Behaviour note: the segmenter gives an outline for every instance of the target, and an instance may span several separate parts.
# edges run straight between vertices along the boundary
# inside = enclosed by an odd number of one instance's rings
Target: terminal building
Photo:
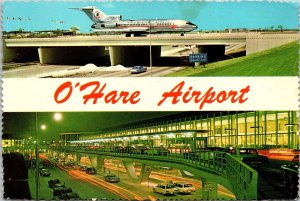
[[[153,119],[147,122],[139,122],[134,125],[125,126],[121,128],[117,128],[91,134],[80,133],[60,133],[60,141],[66,144],[70,143],[74,143],[87,146],[120,146],[143,145],[149,147],[165,146],[175,151],[190,148],[189,149],[211,147],[227,147],[232,146],[251,147],[263,149],[263,148],[280,147],[294,149],[298,149],[299,143],[299,136],[298,111],[248,111],[246,112],[214,112],[196,115],[193,112],[189,117],[188,112],[184,118],[172,118],[171,120]]]

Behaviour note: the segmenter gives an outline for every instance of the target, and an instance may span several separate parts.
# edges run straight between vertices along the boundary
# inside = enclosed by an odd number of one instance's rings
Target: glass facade
[[[218,146],[222,147],[233,146],[237,146],[261,148],[271,146],[283,147],[295,149],[299,149],[299,136],[298,111],[252,111],[250,112],[220,112],[197,116],[192,116],[187,118],[155,123],[132,127],[124,128],[120,130],[113,130],[108,132],[90,135],[83,135],[79,137],[81,141],[90,140],[98,140],[98,142],[107,143],[113,145],[117,143],[125,145],[136,143],[141,143],[147,145],[158,146],[163,145],[170,146],[170,144],[196,146],[204,143],[208,146]]]

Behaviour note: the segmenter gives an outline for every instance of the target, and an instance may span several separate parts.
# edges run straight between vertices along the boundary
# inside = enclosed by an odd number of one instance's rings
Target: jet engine
[[[117,27],[117,23],[105,23],[103,24],[105,28],[116,28]]]

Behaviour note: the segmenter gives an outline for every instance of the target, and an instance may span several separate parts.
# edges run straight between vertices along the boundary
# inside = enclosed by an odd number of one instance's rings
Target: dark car
[[[66,163],[65,161],[65,166],[71,167],[75,167],[75,162],[71,161],[67,161]]]
[[[133,67],[129,70],[131,74],[138,73],[142,73],[147,71],[147,68],[142,66],[135,66]]]
[[[283,178],[283,185],[286,191],[289,195],[289,198],[293,199],[297,197],[298,193],[299,175],[299,155],[296,155],[292,160],[290,163],[286,164],[281,166],[281,171]]]
[[[84,171],[86,171],[87,167],[85,165],[81,165],[80,167],[79,165],[79,170]]]
[[[249,166],[259,168],[263,165],[261,164],[268,162],[268,158],[266,156],[260,155],[259,155],[257,150],[254,148],[242,148],[236,147],[238,148],[232,147],[230,148],[229,149],[229,153],[236,158]]]
[[[91,174],[96,174],[97,172],[95,168],[91,167],[87,167],[86,169],[86,173]]]
[[[71,188],[61,187],[55,187],[57,188],[53,188],[53,196],[58,196],[59,197],[64,194],[68,193],[72,193],[72,189]]]
[[[40,171],[40,175],[45,177],[50,176],[50,171],[47,169],[41,169]]]
[[[50,188],[61,187],[65,187],[65,185],[61,183],[59,179],[53,179],[48,181],[48,185]]]
[[[60,200],[81,200],[81,199],[77,193],[76,193],[70,192],[72,193],[67,193],[63,194],[60,196],[59,197]]]
[[[110,175],[107,175],[104,177],[105,181],[110,182],[119,182],[120,180],[121,179],[117,176],[113,174],[108,174]]]
[[[166,156],[171,153],[170,152],[170,151],[162,147],[154,147],[151,149],[147,149],[143,152],[145,152],[145,154],[150,155],[162,156]]]

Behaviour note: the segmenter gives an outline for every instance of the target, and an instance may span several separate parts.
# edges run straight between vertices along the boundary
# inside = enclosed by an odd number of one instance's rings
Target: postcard
[[[146,1],[5,1],[2,5],[2,98],[3,129],[2,136],[3,198],[13,200],[152,200],[293,200],[298,198],[299,172],[299,118],[298,103],[299,29],[299,1],[196,1],[152,0]]]

